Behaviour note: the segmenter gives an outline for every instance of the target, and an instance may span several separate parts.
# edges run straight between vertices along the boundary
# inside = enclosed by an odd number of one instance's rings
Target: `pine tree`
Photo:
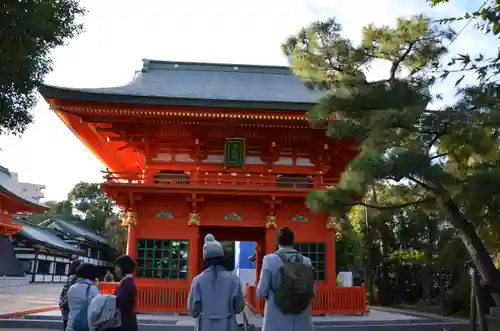
[[[446,51],[446,46],[454,36],[454,32],[432,24],[428,18],[421,15],[406,19],[399,19],[395,27],[370,25],[364,28],[361,45],[355,45],[342,35],[341,26],[333,19],[312,24],[287,41],[282,47],[295,73],[311,88],[324,91],[326,96],[308,113],[311,123],[328,125],[328,135],[337,139],[353,137],[359,146],[359,153],[342,175],[340,182],[334,189],[313,192],[308,199],[310,207],[318,211],[327,211],[342,218],[354,205],[364,205],[381,211],[405,206],[437,208],[443,217],[455,228],[483,279],[496,292],[500,292],[500,278],[486,247],[479,237],[474,226],[497,229],[496,213],[500,206],[500,171],[498,138],[500,126],[498,107],[498,93],[495,86],[489,85],[461,90],[460,99],[454,106],[441,109],[431,109],[429,105],[434,98],[430,90],[438,79],[433,74]],[[376,204],[363,199],[368,189],[378,183],[398,183],[399,201],[378,200]],[[386,78],[368,82],[364,73],[374,61],[383,60],[390,64]],[[500,295],[494,295],[495,302],[500,305]],[[483,93],[488,89],[488,97]],[[329,120],[334,115],[336,120]]]

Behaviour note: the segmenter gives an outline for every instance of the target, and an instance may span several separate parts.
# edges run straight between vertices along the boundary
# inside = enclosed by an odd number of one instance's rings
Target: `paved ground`
[[[344,316],[340,315],[315,317],[314,321],[317,330],[328,331],[338,331],[346,329],[350,331],[399,331],[403,330],[412,331],[440,331],[444,330],[467,331],[468,324],[464,321],[439,319],[434,316],[416,316],[395,310],[372,309],[370,314],[362,316]],[[31,285],[16,287],[0,288],[0,314],[29,310],[57,305],[62,284],[29,284]],[[61,330],[60,312],[56,310],[50,312],[31,314],[23,319],[8,319],[0,320],[0,331],[14,330],[23,331],[32,331]],[[139,319],[140,331],[193,331],[194,321],[191,317],[169,314],[140,314]],[[248,316],[251,323],[257,326],[262,325],[262,317],[249,313]]]
[[[30,284],[25,286],[11,287],[0,287],[0,314],[11,313],[11,312],[22,311],[50,306],[57,305],[59,300],[59,295],[62,288],[63,284]]]

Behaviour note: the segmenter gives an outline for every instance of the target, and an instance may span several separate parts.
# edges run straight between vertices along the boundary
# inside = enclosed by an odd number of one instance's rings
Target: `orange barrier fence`
[[[337,286],[329,288],[318,289],[316,297],[311,301],[311,308],[313,315],[342,314],[350,315],[353,314],[364,314],[368,313],[368,309],[366,297],[366,288],[364,284],[359,287],[345,287]],[[246,299],[248,304],[256,314],[263,314],[264,302],[256,296],[256,286],[246,284]]]
[[[187,312],[187,300],[189,293],[189,286],[177,285],[163,286],[151,285],[137,284],[137,299],[136,308],[138,312],[146,313],[161,312],[182,313]],[[100,283],[100,290],[102,294],[114,294],[118,283]]]
[[[342,287],[338,286],[329,288],[323,288],[317,291],[317,296],[312,300],[311,306],[313,315],[336,314],[364,314],[368,313],[366,297],[366,288],[364,284],[359,287]],[[189,286],[183,285],[151,285],[137,284],[137,311],[142,313],[159,312],[163,312],[182,313],[187,312],[187,300],[189,292]],[[256,296],[256,288],[252,285],[246,285],[246,301],[255,313],[262,314],[264,309],[264,302]],[[101,294],[114,294],[118,283],[100,283]]]

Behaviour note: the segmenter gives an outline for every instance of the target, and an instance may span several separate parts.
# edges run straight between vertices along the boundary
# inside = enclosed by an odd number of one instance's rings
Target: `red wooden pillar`
[[[127,243],[127,247],[126,254],[135,260],[136,258],[137,249],[136,244],[136,225],[134,224],[129,224],[128,227]]]
[[[201,266],[200,263],[200,253],[201,249],[200,240],[199,226],[195,225],[191,225],[189,231],[189,237],[188,260],[188,279],[190,283],[192,280],[200,271]]]
[[[266,229],[265,246],[265,253],[268,254],[272,253],[276,251],[276,241],[277,229],[272,227],[270,227]]]
[[[255,284],[258,284],[260,277],[262,267],[263,257],[262,251],[263,251],[261,242],[257,242],[256,249],[256,279]]]
[[[327,229],[326,254],[326,268],[327,286],[336,286],[336,280],[337,276],[336,271],[336,233],[334,229]]]

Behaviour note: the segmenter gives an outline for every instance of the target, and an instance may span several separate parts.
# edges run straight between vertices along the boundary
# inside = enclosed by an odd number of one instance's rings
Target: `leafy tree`
[[[106,219],[105,226],[105,233],[109,243],[112,247],[116,249],[118,253],[124,254],[126,252],[127,242],[127,228],[121,226],[121,221],[118,215],[112,215]]]
[[[52,65],[50,58],[50,52],[58,46],[64,45],[65,41],[78,35],[82,30],[82,24],[78,22],[78,18],[86,12],[76,0],[6,0],[0,6],[0,134],[5,133],[22,134],[26,126],[32,122],[33,118],[29,111],[37,102],[36,89],[42,81],[45,75],[51,71]]]
[[[110,217],[116,215],[116,205],[99,189],[99,184],[93,183],[80,182],[74,186],[72,190],[68,194],[68,201],[75,210],[77,215],[81,217],[83,223],[90,228],[97,230],[104,230],[106,221]]]
[[[341,36],[341,27],[333,19],[312,24],[287,41],[283,47],[294,71],[310,88],[325,91],[325,96],[308,114],[314,124],[328,123],[328,136],[339,139],[354,137],[359,147],[359,153],[342,175],[339,185],[329,190],[313,192],[308,200],[311,208],[343,217],[352,206],[361,205],[380,211],[408,206],[418,206],[437,209],[456,230],[482,277],[496,292],[500,292],[500,277],[486,248],[473,227],[488,218],[493,225],[494,215],[498,209],[500,177],[498,135],[498,98],[482,99],[481,88],[469,88],[461,91],[460,99],[455,106],[441,109],[430,109],[429,105],[433,98],[430,90],[437,79],[431,73],[446,52],[446,46],[454,36],[453,32],[432,24],[428,18],[420,15],[407,19],[399,19],[395,27],[369,25],[363,29],[362,45],[355,45],[349,40]],[[369,203],[363,200],[368,188],[377,183],[399,183],[399,202],[379,200]],[[391,64],[386,78],[368,82],[364,71],[375,60],[381,60]],[[500,304],[500,295],[494,294],[495,303]],[[337,116],[335,121],[325,121],[333,115]]]
[[[38,224],[46,220],[50,217],[56,215],[63,215],[68,217],[72,217],[72,205],[67,201],[65,200],[60,202],[56,201],[46,201],[44,204],[51,208],[47,212],[39,213],[35,213],[27,216],[27,220],[34,224]]]
[[[455,55],[442,69],[442,78],[447,78],[450,73],[459,72],[463,74],[456,83],[461,83],[466,73],[476,73],[481,83],[498,82],[498,76],[500,73],[500,51],[495,56],[489,57],[481,53],[473,54],[464,53]],[[476,11],[464,13],[462,16],[442,18],[439,22],[445,24],[449,24],[463,21],[465,25],[473,21],[477,30],[481,31],[487,35],[499,37],[500,31],[500,7],[497,0],[486,0]],[[451,2],[448,0],[426,0],[433,7],[441,4]]]

